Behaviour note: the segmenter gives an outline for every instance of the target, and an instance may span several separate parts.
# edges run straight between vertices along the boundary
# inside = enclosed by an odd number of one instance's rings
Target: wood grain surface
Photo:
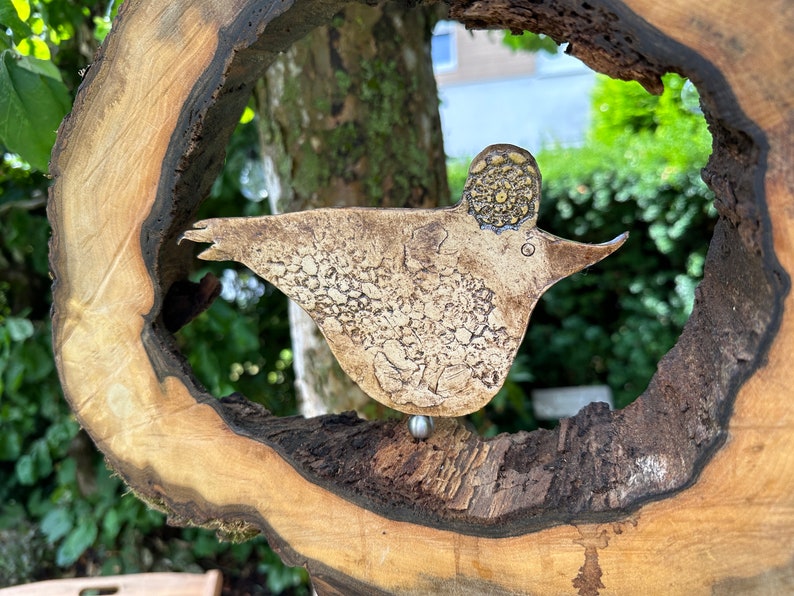
[[[451,3],[451,16],[473,26],[535,30],[572,42],[572,52],[599,69],[658,88],[660,75],[672,69],[695,81],[716,143],[704,176],[714,190],[720,216],[690,322],[642,397],[618,413],[589,408],[552,431],[505,435],[485,442],[453,420],[443,421],[430,441],[414,442],[403,424],[334,416],[310,420],[273,418],[237,395],[219,402],[194,381],[159,316],[170,287],[187,276],[193,255],[175,239],[189,227],[222,162],[223,148],[259,74],[273,55],[312,26],[330,18],[342,4],[330,2],[239,2],[127,0],[59,133],[51,169],[55,180],[51,195],[54,351],[65,394],[81,423],[136,495],[168,513],[172,523],[207,525],[237,538],[263,531],[288,563],[307,566],[320,593],[634,594],[782,593],[794,584],[794,421],[789,396],[794,374],[794,323],[789,282],[793,267],[794,175],[792,171],[792,10],[783,2],[754,5],[708,0],[556,2],[552,4],[503,0]]]

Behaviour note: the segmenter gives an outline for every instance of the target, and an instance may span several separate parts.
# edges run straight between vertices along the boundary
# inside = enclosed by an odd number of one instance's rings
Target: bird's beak
[[[579,271],[598,262],[613,253],[624,244],[629,234],[625,232],[612,240],[601,244],[591,244],[581,243],[561,238],[548,233],[535,227],[535,240],[544,246],[546,257],[550,267],[550,285],[561,279]]]

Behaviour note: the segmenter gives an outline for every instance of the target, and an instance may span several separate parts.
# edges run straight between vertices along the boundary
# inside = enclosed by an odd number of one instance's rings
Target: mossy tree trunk
[[[275,213],[325,207],[352,206],[393,207],[433,207],[449,198],[436,87],[430,53],[431,30],[442,11],[438,4],[414,8],[395,3],[374,6],[351,4],[335,15],[329,25],[319,27],[275,60],[256,89],[260,135],[271,211]],[[303,310],[290,302],[289,311],[297,391],[302,414],[309,416],[354,409],[374,414],[379,410],[340,368],[318,328]]]

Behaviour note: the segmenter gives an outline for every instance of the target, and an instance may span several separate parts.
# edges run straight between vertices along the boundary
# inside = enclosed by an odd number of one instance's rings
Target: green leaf
[[[112,26],[112,20],[108,16],[104,16],[100,17],[96,16],[98,17],[94,17],[94,37],[98,42],[102,43],[110,31]]]
[[[23,39],[17,44],[17,48],[20,53],[26,56],[30,56],[43,61],[49,61],[51,57],[51,53],[48,45],[41,39],[37,37],[30,37]]]
[[[68,418],[54,423],[45,431],[45,438],[47,445],[53,452],[65,445],[68,445],[75,436],[79,427],[72,419]]]
[[[32,322],[27,319],[15,317],[10,317],[6,319],[5,324],[10,335],[11,340],[17,342],[23,341],[33,336],[34,332],[34,328]]]
[[[110,509],[105,515],[102,521],[103,537],[106,542],[111,543],[115,540],[121,530],[122,520],[117,509]]]
[[[68,486],[76,481],[76,461],[72,458],[67,458],[60,463],[57,469],[57,481],[59,486]]]
[[[7,395],[16,397],[19,390],[24,380],[25,371],[25,367],[23,362],[17,358],[13,357],[17,354],[14,354],[8,363],[4,372],[4,390]]]
[[[0,530],[5,530],[19,527],[21,520],[24,520],[29,516],[24,506],[20,503],[14,501],[5,503],[2,509],[0,509]]]
[[[29,486],[35,484],[38,480],[47,476],[52,472],[52,462],[46,442],[42,438],[34,442],[28,453],[21,456],[17,461],[15,469],[18,480],[23,485]]]
[[[33,456],[30,454],[25,454],[18,459],[15,468],[16,475],[21,485],[30,486],[34,484],[36,480],[35,473],[35,462]]]
[[[50,510],[42,519],[40,525],[40,529],[51,545],[64,536],[73,529],[73,521],[69,512],[65,509],[60,507]]]
[[[250,106],[246,106],[240,118],[239,123],[241,124],[245,124],[252,121],[254,119],[255,113],[254,109]]]
[[[526,31],[520,34],[516,34],[506,31],[503,37],[503,43],[514,51],[524,51],[534,53],[545,52],[553,55],[559,53],[559,45],[551,38],[542,34],[537,34]]]
[[[98,531],[97,526],[93,520],[89,519],[82,519],[77,527],[70,532],[58,549],[56,556],[56,563],[60,566],[67,567],[73,564],[83,553],[89,547],[93,544],[96,539]]]
[[[11,29],[16,42],[33,34],[30,28],[21,18],[17,10],[11,0],[0,0],[0,24],[7,28]]]
[[[18,154],[35,168],[41,171],[46,171],[58,126],[70,108],[71,102],[67,88],[57,75],[57,69],[51,62],[15,55],[10,49],[0,53],[0,140],[9,150]]]
[[[35,467],[35,474],[37,478],[44,478],[52,473],[52,461],[46,441],[42,439],[38,439],[34,444],[31,450],[31,454],[33,455]]]
[[[26,21],[29,19],[31,13],[30,4],[29,0],[11,0],[11,3],[17,11],[18,15],[21,20]]]
[[[42,60],[33,58],[26,56],[17,56],[17,62],[19,67],[33,73],[54,79],[59,82],[62,81],[60,72],[55,64],[49,60]]]
[[[22,358],[25,370],[25,383],[35,383],[43,380],[49,375],[52,370],[54,365],[51,354],[45,347],[38,343],[31,341],[22,345],[19,351],[19,357]]]
[[[0,461],[14,461],[20,456],[22,447],[22,441],[20,435],[13,427],[0,433]]]

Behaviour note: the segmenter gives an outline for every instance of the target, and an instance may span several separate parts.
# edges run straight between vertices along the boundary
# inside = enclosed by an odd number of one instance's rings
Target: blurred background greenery
[[[52,577],[168,570],[187,571],[220,568],[234,593],[309,593],[305,570],[285,568],[261,538],[241,544],[220,543],[211,531],[167,527],[163,516],[146,508],[109,472],[62,398],[50,348],[47,194],[47,161],[57,125],[63,117],[98,44],[109,31],[115,5],[92,0],[0,0],[1,96],[7,116],[0,124],[0,142],[4,148],[0,173],[0,587]],[[536,427],[529,396],[532,388],[606,383],[612,389],[617,407],[623,407],[643,391],[662,355],[673,345],[689,315],[715,218],[711,195],[698,174],[710,154],[711,141],[692,85],[676,75],[667,75],[662,96],[649,96],[639,85],[600,77],[591,101],[592,125],[584,145],[575,148],[549,147],[537,155],[543,176],[542,227],[555,234],[588,242],[603,242],[628,229],[632,236],[625,246],[609,259],[554,286],[540,301],[507,383],[488,407],[470,417],[483,436]],[[178,341],[200,381],[217,397],[237,390],[280,415],[296,413],[285,298],[278,291],[242,270],[216,263],[196,273],[214,272],[224,283],[223,297],[178,335]],[[224,169],[202,209],[201,217],[264,213],[268,203],[250,199],[250,163],[257,133],[248,113],[232,139]],[[448,167],[452,203],[458,200],[469,163],[453,160]]]

